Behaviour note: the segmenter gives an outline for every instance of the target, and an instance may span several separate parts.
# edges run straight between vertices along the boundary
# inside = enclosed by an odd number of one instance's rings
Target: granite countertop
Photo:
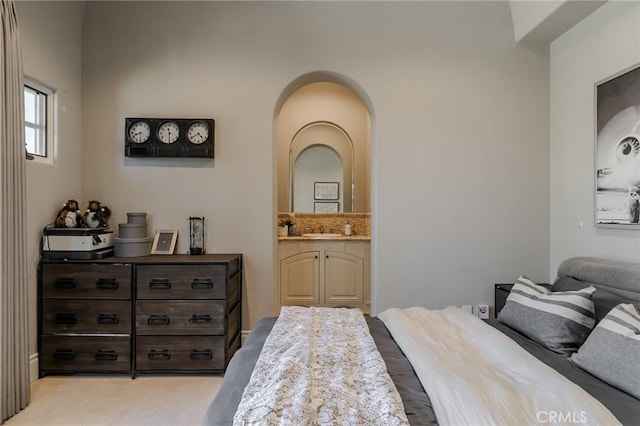
[[[323,241],[330,240],[339,240],[346,241],[350,240],[359,241],[370,241],[371,236],[361,235],[353,235],[349,236],[341,235],[339,236],[298,236],[278,237],[278,241],[290,241],[313,240]]]

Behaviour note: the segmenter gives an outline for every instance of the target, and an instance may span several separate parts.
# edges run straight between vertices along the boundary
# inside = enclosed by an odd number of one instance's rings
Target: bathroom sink
[[[306,233],[302,234],[303,237],[322,238],[327,238],[338,237],[342,236],[342,234],[336,233]]]

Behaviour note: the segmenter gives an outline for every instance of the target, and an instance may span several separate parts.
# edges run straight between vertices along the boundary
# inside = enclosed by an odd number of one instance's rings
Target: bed
[[[623,425],[637,424],[640,417],[640,401],[635,382],[640,364],[640,346],[622,346],[618,349],[613,349],[617,343],[608,343],[605,352],[613,355],[613,362],[620,363],[611,370],[608,365],[601,367],[603,345],[599,339],[612,334],[601,330],[603,324],[610,323],[614,310],[630,306],[640,309],[640,265],[636,263],[588,257],[566,259],[560,266],[557,278],[552,288],[550,304],[563,305],[552,298],[588,294],[588,298],[593,301],[593,325],[574,349],[568,349],[566,342],[553,341],[549,346],[547,332],[549,328],[547,312],[543,312],[537,321],[545,326],[541,337],[535,334],[538,330],[527,330],[532,321],[521,321],[530,314],[518,301],[518,291],[513,291],[498,319],[483,321],[465,318],[466,313],[443,310],[428,312],[426,315],[449,315],[438,319],[439,323],[461,321],[465,328],[492,329],[488,334],[510,341],[506,344],[523,349],[524,357],[534,357],[543,363],[543,368],[559,373],[558,377],[589,396],[597,406],[602,405],[613,420],[601,417],[597,423],[616,424],[616,420]],[[381,421],[376,423],[424,425],[453,424],[456,418],[444,414],[440,404],[451,396],[442,397],[458,379],[448,372],[440,388],[431,385],[437,378],[421,370],[428,353],[435,354],[447,350],[441,341],[429,350],[407,346],[406,337],[398,336],[394,339],[389,330],[399,327],[389,320],[390,314],[385,312],[380,318],[365,317],[366,325],[401,400],[406,419],[398,423]],[[259,320],[243,346],[234,356],[229,365],[219,392],[209,407],[203,421],[205,425],[234,425],[234,418],[244,405],[243,394],[250,383],[264,347],[277,322],[276,317]],[[545,411],[537,407],[537,423],[588,424],[582,409]],[[511,411],[509,394],[501,394],[496,386],[496,393],[490,392],[488,411]],[[483,417],[471,412],[463,423],[484,424]],[[487,353],[487,358],[501,359],[504,349],[495,354]],[[481,384],[487,389],[494,389],[495,382]],[[631,341],[640,343],[637,328]],[[345,424],[336,420],[324,422],[328,424]],[[295,424],[284,419],[276,424]],[[481,350],[489,352],[493,343]],[[630,339],[625,337],[623,345],[627,345]],[[527,282],[526,277],[521,277],[524,286]],[[569,327],[572,334],[580,334]],[[526,369],[534,361],[527,361]],[[456,405],[467,405],[463,400]],[[436,373],[443,369],[438,366]],[[259,421],[254,424],[269,423]]]

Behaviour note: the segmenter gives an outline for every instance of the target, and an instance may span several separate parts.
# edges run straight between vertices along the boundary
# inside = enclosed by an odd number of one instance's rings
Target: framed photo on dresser
[[[177,240],[178,230],[158,230],[155,234],[153,241],[151,250],[151,254],[172,255],[174,252]]]

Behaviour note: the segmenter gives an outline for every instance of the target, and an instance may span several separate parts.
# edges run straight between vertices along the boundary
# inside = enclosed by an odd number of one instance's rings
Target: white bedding
[[[234,417],[233,425],[390,425],[408,425],[402,401],[371,335],[362,313],[355,309],[284,307],[266,341]]]
[[[546,424],[618,425],[618,421],[602,404],[576,385],[531,355],[506,336],[472,315],[460,309],[427,310],[423,308],[396,309],[392,308],[377,315],[385,324],[413,366],[432,403],[440,425],[523,425]]]

